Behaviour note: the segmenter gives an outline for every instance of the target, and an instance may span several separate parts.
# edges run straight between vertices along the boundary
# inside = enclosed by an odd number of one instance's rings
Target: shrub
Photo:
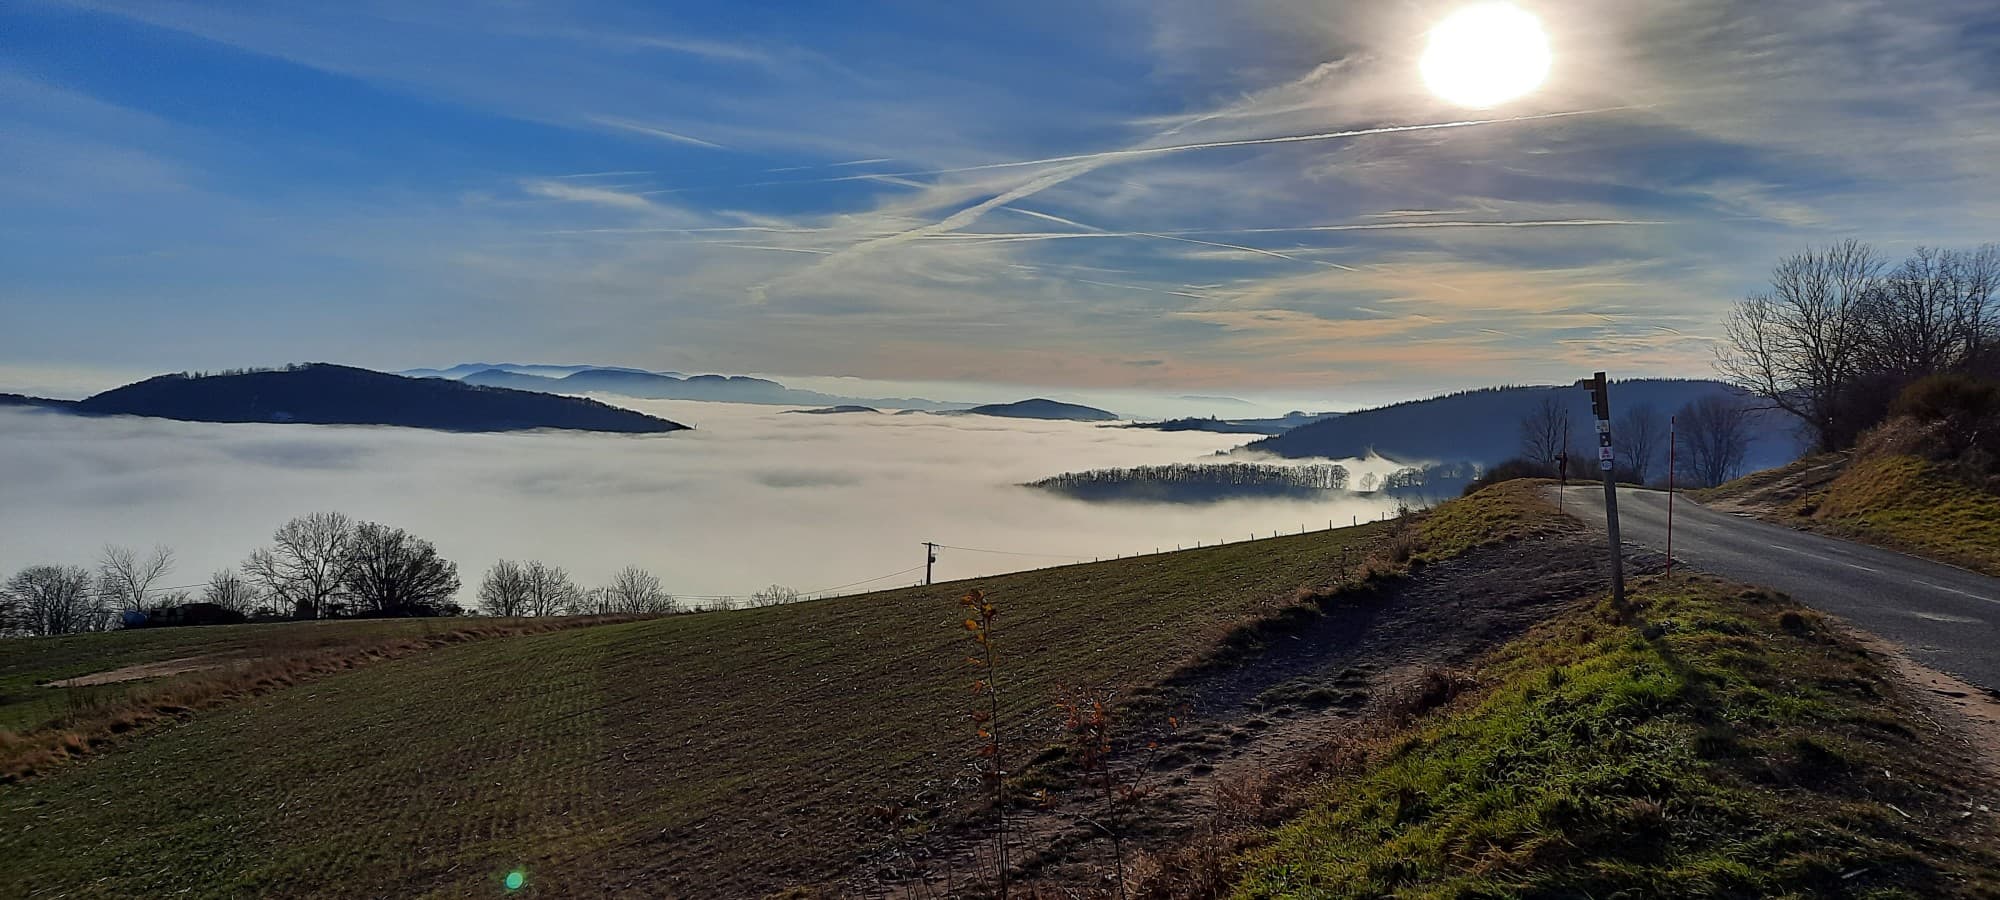
[[[1955,459],[1978,453],[2000,457],[2000,382],[1963,374],[1931,375],[1913,383],[1898,396],[1892,408],[1896,414],[1909,417],[1928,428],[1936,439],[1931,449],[1939,458]]]

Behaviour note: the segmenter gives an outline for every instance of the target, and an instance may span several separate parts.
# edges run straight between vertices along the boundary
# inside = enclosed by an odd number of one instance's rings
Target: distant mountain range
[[[726,402],[753,404],[821,407],[832,406],[861,406],[934,411],[966,409],[970,404],[942,402],[921,398],[858,398],[790,388],[774,381],[746,376],[694,375],[606,366],[564,366],[503,363],[490,365],[474,363],[439,369],[410,369],[398,374],[414,377],[452,379],[471,384],[559,394],[607,393],[638,398]]]
[[[1321,420],[1248,444],[1244,449],[1293,458],[1322,457],[1340,459],[1377,454],[1403,463],[1465,461],[1490,466],[1521,454],[1521,422],[1535,412],[1546,398],[1555,397],[1568,408],[1577,445],[1571,452],[1594,455],[1595,434],[1588,392],[1580,387],[1539,386],[1486,388],[1355,412]],[[1731,387],[1710,380],[1634,380],[1613,383],[1610,388],[1613,418],[1640,405],[1649,405],[1663,422],[1685,404],[1709,396],[1733,396]],[[1774,411],[1756,411],[1750,419],[1754,436],[1745,468],[1752,470],[1782,465],[1796,459],[1804,448],[1787,417]]]
[[[198,422],[386,425],[464,432],[489,432],[551,429],[625,433],[664,433],[687,429],[683,424],[587,399],[469,384],[440,378],[415,378],[332,364],[301,364],[282,369],[157,376],[73,402],[0,394],[0,405],[28,406],[89,415],[134,415]]]

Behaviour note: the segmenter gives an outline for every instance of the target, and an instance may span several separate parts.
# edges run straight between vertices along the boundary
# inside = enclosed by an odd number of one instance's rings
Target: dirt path
[[[1869,651],[1880,656],[1922,720],[1936,729],[1936,736],[1958,756],[1961,770],[1981,773],[1986,788],[2000,793],[2000,696],[1916,661],[1902,647],[1851,626],[1845,626],[1846,633]]]
[[[202,655],[133,665],[45,683],[44,687],[57,688],[83,687],[170,676],[220,667],[224,663],[217,655]]]
[[[1359,738],[1427,703],[1424,694],[1448,693],[1467,679],[1462,667],[1572,603],[1600,595],[1609,583],[1603,549],[1579,533],[1494,546],[1430,566],[1382,591],[1334,600],[1326,614],[1236,667],[1174,686],[1183,705],[1178,729],[1148,728],[1124,746],[1158,745],[1153,750],[1127,751],[1112,766],[1144,788],[1144,829],[1123,836],[1125,858],[1179,841],[1222,816],[1230,794],[1273,773],[1289,770],[1344,737]],[[1043,808],[1016,812],[1010,818],[1012,857],[1022,882],[1043,887],[1050,896],[1085,896],[1108,883],[1112,858],[1101,793],[1073,788],[1053,793]],[[991,826],[982,824],[924,843],[894,848],[866,865],[847,890],[855,896],[930,897],[944,895],[947,881],[962,889],[969,876],[991,871]],[[1631,564],[1641,572],[1660,564],[1641,557]]]

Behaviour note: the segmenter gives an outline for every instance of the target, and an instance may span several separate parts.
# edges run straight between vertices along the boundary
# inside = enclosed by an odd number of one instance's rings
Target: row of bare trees
[[[478,591],[479,609],[487,615],[502,616],[604,615],[609,614],[665,614],[680,611],[677,599],[666,591],[657,576],[637,567],[627,567],[616,574],[609,585],[585,590],[579,587],[563,568],[534,560],[519,562],[501,559],[487,573]]]
[[[1665,478],[1665,461],[1673,460],[1675,482],[1692,487],[1714,486],[1740,475],[1752,440],[1751,409],[1742,400],[1715,393],[1684,404],[1674,415],[1672,423],[1650,404],[1638,404],[1616,413],[1611,429],[1617,480],[1646,485]],[[1521,424],[1521,452],[1524,459],[1545,473],[1558,473],[1566,462],[1571,477],[1594,478],[1594,434],[1580,436],[1571,418],[1569,403],[1550,395]]]
[[[271,546],[252,552],[239,573],[230,568],[213,573],[204,585],[160,587],[174,569],[174,553],[162,545],[146,553],[119,546],[106,546],[94,572],[81,566],[43,565],[28,567],[0,584],[0,634],[52,635],[106,630],[118,623],[134,623],[194,604],[207,604],[226,617],[323,618],[338,616],[451,615],[460,611],[452,601],[460,586],[456,565],[441,556],[431,542],[398,528],[328,512],[298,517],[277,529]]]
[[[1968,251],[1919,247],[1894,268],[1869,244],[1847,239],[1824,249],[1810,249],[1781,261],[1773,271],[1770,291],[1748,297],[1736,305],[1725,322],[1725,340],[1717,355],[1717,369],[1738,387],[1799,418],[1821,449],[1851,447],[1862,431],[1881,420],[1903,387],[1929,375],[1964,372],[2000,376],[2000,246],[1990,245]]]
[[[124,613],[143,610],[155,601],[156,585],[174,569],[174,554],[164,546],[145,552],[109,544],[102,551],[94,569],[71,565],[42,565],[27,567],[0,584],[0,634],[52,635],[106,630]],[[184,592],[168,595],[184,601],[189,595]]]

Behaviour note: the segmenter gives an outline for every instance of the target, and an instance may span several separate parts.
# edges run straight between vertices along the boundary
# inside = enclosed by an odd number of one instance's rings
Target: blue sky
[[[1463,3],[1139,0],[993,3],[59,2],[16,0],[0,11],[0,365],[138,372],[329,360],[391,369],[488,359],[1066,388],[1361,398],[1492,382],[1569,381],[1581,373],[1703,375],[1720,314],[1786,253],[1843,236],[1862,236],[1894,254],[1916,243],[1968,245],[2000,237],[2000,9],[1985,0],[1527,1],[1548,29],[1556,62],[1544,89],[1494,110],[1459,110],[1429,94],[1416,71],[1428,29]]]

